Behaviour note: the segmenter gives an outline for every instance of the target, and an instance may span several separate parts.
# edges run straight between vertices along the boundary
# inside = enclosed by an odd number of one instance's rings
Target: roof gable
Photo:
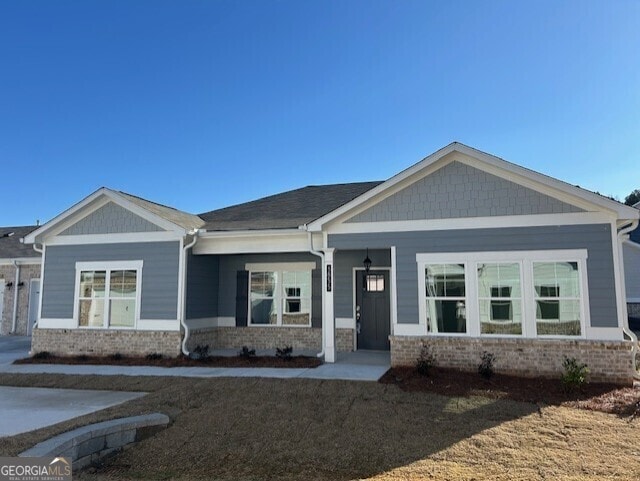
[[[545,195],[582,210],[606,213],[618,219],[637,219],[639,215],[637,210],[594,193],[522,167],[459,143],[455,142],[437,151],[350,202],[312,222],[307,227],[310,231],[320,231],[327,223],[343,222],[412,184],[418,180],[429,175],[453,161],[461,162],[493,175],[504,178],[512,182]]]
[[[348,223],[452,218],[542,214],[577,212],[583,212],[583,209],[559,200],[459,161],[452,161],[434,172],[418,180],[347,220]]]
[[[151,232],[165,231],[157,225],[135,214],[121,206],[113,202],[108,202],[87,215],[58,234],[63,236],[72,235],[84,235],[101,234],[124,233]]]

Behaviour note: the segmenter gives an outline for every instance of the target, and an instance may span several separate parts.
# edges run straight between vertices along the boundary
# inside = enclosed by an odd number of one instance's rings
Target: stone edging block
[[[169,417],[161,413],[154,413],[145,415],[116,419],[102,422],[81,427],[50,438],[19,454],[20,457],[36,457],[59,456],[71,458],[74,469],[80,469],[103,457],[113,453],[127,445],[145,438],[152,434],[157,430],[167,427],[170,421]]]

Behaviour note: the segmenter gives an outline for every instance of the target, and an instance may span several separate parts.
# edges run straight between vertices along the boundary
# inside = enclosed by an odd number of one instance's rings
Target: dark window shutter
[[[313,269],[312,272],[312,327],[316,327],[318,328],[322,327],[322,291],[323,287],[322,282],[322,269]]]
[[[248,303],[249,275],[249,271],[238,271],[237,274],[236,303],[236,326],[247,326],[248,312]]]

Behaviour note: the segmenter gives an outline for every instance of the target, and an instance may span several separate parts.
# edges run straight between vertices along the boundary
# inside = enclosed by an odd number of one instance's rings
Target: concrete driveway
[[[17,359],[28,357],[31,346],[31,336],[16,336],[8,335],[6,336],[0,336],[0,365],[6,364],[10,364]]]

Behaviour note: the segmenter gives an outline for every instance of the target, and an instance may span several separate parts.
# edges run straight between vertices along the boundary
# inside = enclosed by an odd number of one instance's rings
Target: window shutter
[[[312,318],[311,322],[312,326],[318,328],[322,327],[322,291],[323,287],[322,282],[322,269],[312,269]]]
[[[248,314],[248,307],[249,271],[237,271],[236,307],[236,326],[247,326]]]

